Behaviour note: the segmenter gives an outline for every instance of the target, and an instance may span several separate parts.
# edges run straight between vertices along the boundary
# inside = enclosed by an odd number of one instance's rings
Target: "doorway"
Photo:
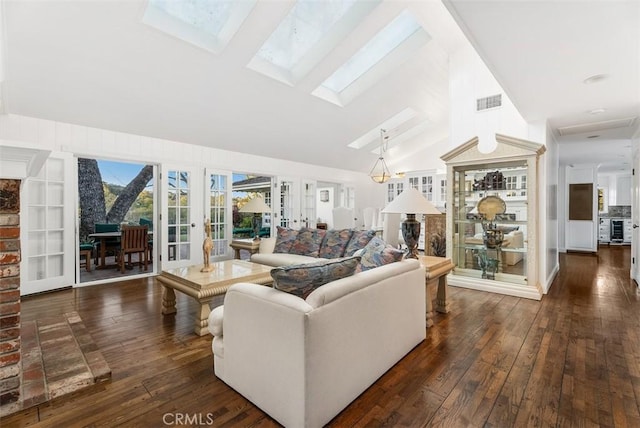
[[[125,277],[156,272],[157,268],[154,263],[154,226],[157,209],[155,186],[156,166],[149,164],[87,158],[78,158],[78,234],[77,283],[85,284],[107,280],[120,280]],[[131,264],[126,263],[124,274],[118,267],[119,262],[120,230],[125,225],[146,225],[148,230],[147,271],[140,264],[144,259],[143,254],[131,254]]]

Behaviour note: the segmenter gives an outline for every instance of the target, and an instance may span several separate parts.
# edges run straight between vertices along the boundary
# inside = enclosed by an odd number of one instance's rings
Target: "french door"
[[[301,226],[312,228],[315,228],[317,224],[317,212],[316,208],[317,192],[317,185],[316,181],[303,179],[301,183],[301,192],[300,209],[301,215],[300,220]]]
[[[232,179],[232,173],[228,171],[219,171],[207,169],[205,173],[204,194],[205,192],[205,222],[209,221],[211,228],[211,236],[214,245],[210,255],[210,260],[213,261],[228,259],[231,253],[231,249],[229,245],[232,238],[232,195],[231,191]]]
[[[75,283],[76,252],[73,246],[78,242],[75,233],[74,220],[76,216],[74,200],[77,187],[77,164],[72,154],[52,153],[36,177],[27,178],[23,186],[24,191],[21,200],[21,211],[24,215],[23,231],[21,235],[22,263],[21,294],[31,294],[69,286]]]
[[[162,239],[162,246],[161,257],[162,269],[169,269],[203,263],[203,256],[201,248],[204,236],[204,227],[202,199],[202,170],[198,168],[163,165],[163,171],[161,175],[162,201],[161,207]]]
[[[278,177],[276,188],[279,197],[274,199],[274,211],[276,218],[275,224],[284,227],[294,229],[300,229],[301,225],[300,219],[302,216],[300,209],[300,180],[286,177]]]

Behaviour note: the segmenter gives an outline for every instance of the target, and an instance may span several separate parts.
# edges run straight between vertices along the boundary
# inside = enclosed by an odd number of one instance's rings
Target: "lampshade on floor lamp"
[[[270,213],[271,209],[264,201],[262,197],[257,196],[245,204],[239,211],[243,213],[253,213],[252,225],[254,230],[254,241],[259,241],[260,239],[259,232],[261,227],[262,219],[261,213]]]
[[[403,192],[399,195],[380,212],[385,213],[397,213],[401,214],[405,213],[407,217],[401,226],[403,238],[408,248],[404,258],[418,258],[418,252],[417,245],[419,240],[421,223],[415,219],[416,214],[441,214],[439,210],[430,202],[415,188],[411,187]]]

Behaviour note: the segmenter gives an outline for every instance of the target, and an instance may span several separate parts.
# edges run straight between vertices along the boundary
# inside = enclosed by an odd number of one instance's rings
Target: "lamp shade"
[[[391,174],[389,170],[383,157],[380,157],[376,162],[373,167],[369,174],[369,175],[373,181],[379,184],[382,184],[386,182],[391,178]]]
[[[243,207],[239,209],[239,212],[248,213],[270,213],[271,209],[264,201],[262,197],[255,197],[247,202]]]
[[[411,187],[405,190],[399,195],[380,212],[387,213],[436,214],[442,214],[439,210],[420,193],[417,189]]]

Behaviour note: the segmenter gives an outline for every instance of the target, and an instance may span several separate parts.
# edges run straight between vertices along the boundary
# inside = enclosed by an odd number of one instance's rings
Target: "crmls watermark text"
[[[191,414],[187,413],[165,413],[162,419],[164,424],[168,426],[193,425],[213,425],[214,419],[214,415],[211,413],[201,414],[203,413],[195,413]]]

